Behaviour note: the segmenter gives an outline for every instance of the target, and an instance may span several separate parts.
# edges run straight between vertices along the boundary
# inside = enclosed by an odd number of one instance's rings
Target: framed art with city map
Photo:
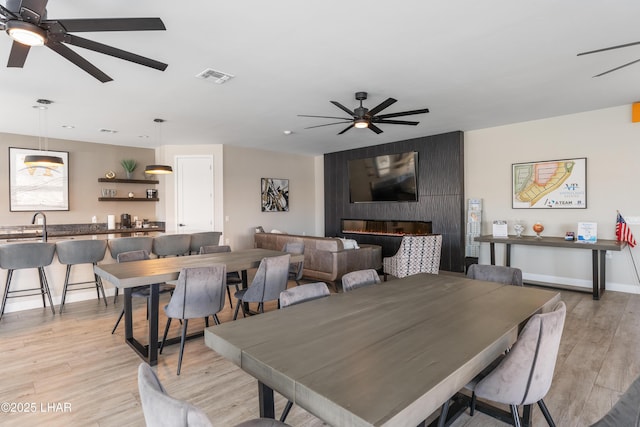
[[[587,205],[586,157],[512,164],[512,209],[586,209]]]

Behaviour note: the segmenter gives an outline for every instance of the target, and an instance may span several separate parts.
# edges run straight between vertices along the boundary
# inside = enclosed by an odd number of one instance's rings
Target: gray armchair
[[[482,373],[465,387],[473,392],[471,406],[472,416],[475,409],[476,398],[481,398],[508,405],[510,408],[514,426],[520,426],[520,418],[518,414],[518,406],[537,403],[550,427],[555,425],[551,416],[543,400],[551,385],[557,356],[566,314],[566,305],[561,301],[554,308],[552,312],[532,316],[526,324],[512,348],[488,373]]]
[[[376,284],[381,283],[380,278],[376,270],[372,269],[367,269],[365,270],[360,270],[351,272],[343,275],[342,280],[342,287],[344,292],[348,292],[356,289],[362,287]]]
[[[149,260],[149,253],[145,250],[137,250],[135,251],[122,252],[117,255],[117,263],[146,260]],[[147,301],[147,317],[149,312],[150,290],[150,286],[146,285],[132,287],[131,294],[132,298],[134,297],[145,298]],[[159,291],[160,294],[173,292],[174,287],[172,285],[164,284],[159,284]],[[125,309],[123,308],[113,328],[111,333],[114,334],[119,324],[125,313]]]
[[[310,283],[282,291],[279,298],[280,304],[280,308],[284,308],[293,305],[329,296],[330,292],[325,282],[317,282],[315,283]]]
[[[290,254],[280,256],[264,258],[262,259],[251,284],[248,288],[239,290],[234,294],[237,300],[237,304],[234,313],[234,320],[236,319],[240,308],[242,308],[243,316],[246,316],[244,303],[258,303],[258,312],[264,312],[264,301],[279,300],[280,293],[287,288],[290,260]]]
[[[304,262],[297,262],[291,264],[289,270],[289,280],[294,280],[299,287],[301,278],[302,279],[304,264]],[[305,248],[304,243],[288,242],[283,246],[283,251],[293,254],[304,254]]]
[[[172,397],[168,394],[153,370],[147,363],[141,363],[138,368],[138,385],[141,403],[146,424],[150,427],[213,427],[212,423],[204,412],[195,406]],[[286,427],[288,425],[272,419],[255,419],[236,425],[236,427]]]
[[[136,236],[134,237],[123,237],[111,239],[108,242],[109,251],[113,259],[117,261],[118,254],[131,251],[144,250],[149,254],[152,253],[153,243],[153,238],[148,236]],[[120,290],[116,287],[114,297],[114,305],[116,302]]]
[[[240,272],[234,271],[226,273],[226,282],[227,294],[229,299],[230,307],[233,308],[232,299],[229,287],[234,286],[237,292],[239,289],[239,285],[243,283],[239,273]],[[199,254],[209,254],[218,253],[231,252],[230,246],[226,245],[209,245],[200,247]]]
[[[522,272],[520,269],[511,267],[491,265],[472,264],[468,269],[467,273],[467,277],[472,279],[488,281],[510,285],[523,286]]]
[[[182,323],[182,329],[177,374],[180,375],[181,366],[189,318],[204,318],[208,327],[208,316],[213,316],[215,324],[220,324],[217,314],[224,306],[226,282],[226,266],[222,264],[215,264],[207,267],[183,268],[179,275],[175,290],[170,301],[164,309],[168,318],[159,352],[162,353],[168,332],[173,318],[180,319]]]

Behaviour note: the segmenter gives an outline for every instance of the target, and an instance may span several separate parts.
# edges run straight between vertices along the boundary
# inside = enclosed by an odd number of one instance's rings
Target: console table
[[[505,237],[494,237],[491,235],[485,235],[474,238],[479,242],[486,242],[490,243],[490,252],[491,264],[495,266],[495,243],[501,243],[506,245],[505,256],[505,265],[510,267],[511,257],[511,245],[523,245],[562,248],[577,249],[586,249],[592,251],[592,269],[593,299],[598,301],[605,290],[606,286],[606,251],[620,251],[626,246],[626,242],[619,242],[615,240],[604,240],[598,239],[597,243],[583,243],[575,241],[568,241],[561,237],[547,237],[525,236],[519,237],[513,236]]]

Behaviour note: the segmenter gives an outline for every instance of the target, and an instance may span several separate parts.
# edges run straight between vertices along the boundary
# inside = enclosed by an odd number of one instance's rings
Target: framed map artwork
[[[9,147],[9,177],[10,211],[69,211],[68,168],[69,156],[68,152],[56,151],[47,151]],[[47,166],[26,166],[24,162],[27,155],[43,155],[60,157],[63,161],[63,165]]]
[[[586,158],[566,159],[512,164],[512,208],[517,209],[583,209],[587,208],[586,169]]]

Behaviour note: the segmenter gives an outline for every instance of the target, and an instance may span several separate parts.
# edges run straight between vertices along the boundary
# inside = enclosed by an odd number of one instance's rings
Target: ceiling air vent
[[[222,84],[234,77],[233,75],[219,71],[209,68],[208,68],[196,75],[196,77],[205,80],[218,84]]]

